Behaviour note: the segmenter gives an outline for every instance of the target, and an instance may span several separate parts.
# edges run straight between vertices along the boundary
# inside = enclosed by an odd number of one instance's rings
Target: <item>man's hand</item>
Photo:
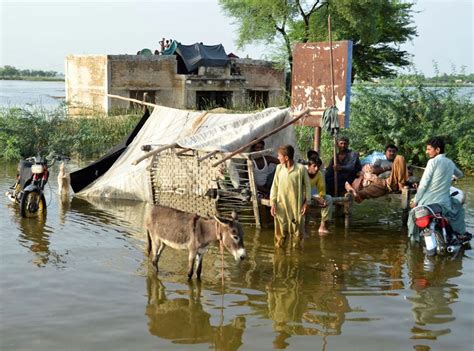
[[[410,208],[414,208],[417,207],[417,203],[415,201],[411,201],[413,202],[410,202]]]
[[[318,205],[322,208],[328,207],[327,206],[327,202],[323,199],[325,198],[317,197],[315,198],[318,203]]]
[[[339,165],[337,164],[333,166],[333,168],[335,171],[339,171],[343,168]]]
[[[271,207],[270,212],[273,217],[275,217],[276,213],[276,205],[272,204]]]
[[[301,210],[301,214],[304,215],[306,214],[308,205],[307,205],[306,201],[302,206]]]

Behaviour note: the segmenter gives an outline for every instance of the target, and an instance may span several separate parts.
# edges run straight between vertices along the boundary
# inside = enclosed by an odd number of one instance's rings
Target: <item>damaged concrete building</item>
[[[221,45],[208,46],[203,44],[185,45],[175,42],[172,49],[167,54],[155,55],[71,55],[66,58],[66,100],[72,104],[101,110],[107,112],[112,110],[132,107],[130,102],[108,97],[106,93],[134,99],[143,100],[145,93],[148,102],[175,108],[205,110],[216,107],[233,108],[237,109],[250,107],[261,108],[284,104],[285,84],[285,74],[283,69],[275,68],[271,62],[258,60],[228,57]]]

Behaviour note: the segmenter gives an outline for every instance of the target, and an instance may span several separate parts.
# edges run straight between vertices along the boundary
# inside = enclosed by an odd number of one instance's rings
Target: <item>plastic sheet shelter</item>
[[[188,72],[189,73],[197,70],[199,66],[213,67],[220,66],[225,66],[230,64],[230,60],[225,51],[223,45],[204,45],[196,42],[194,45],[188,45],[178,44],[175,53],[181,57]]]
[[[132,162],[143,156],[142,145],[151,145],[155,148],[160,146],[177,143],[180,147],[210,152],[217,150],[224,152],[231,152],[259,137],[271,131],[292,119],[289,109],[268,108],[260,112],[243,114],[209,113],[198,111],[181,110],[158,106],[140,129],[133,140],[126,147],[106,172],[80,191],[78,195],[89,197],[124,199],[152,202],[152,194],[149,185],[149,178],[147,168],[150,163],[146,160],[132,166]],[[289,144],[296,145],[295,129],[291,126],[265,139],[266,147],[275,150],[283,144]],[[95,172],[93,167],[84,173]]]

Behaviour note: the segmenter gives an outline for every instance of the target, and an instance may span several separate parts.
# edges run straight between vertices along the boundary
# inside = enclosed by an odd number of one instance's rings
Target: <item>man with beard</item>
[[[345,190],[343,185],[347,182],[352,183],[362,169],[358,153],[349,149],[349,139],[343,136],[337,139],[338,154],[337,155],[337,164],[334,166],[334,159],[331,159],[326,170],[325,181],[326,179],[326,192],[332,196],[341,196]],[[334,171],[337,171],[337,194],[335,194],[334,183]]]

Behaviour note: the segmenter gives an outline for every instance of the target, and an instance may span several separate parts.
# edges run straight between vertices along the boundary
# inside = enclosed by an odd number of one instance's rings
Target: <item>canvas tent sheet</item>
[[[205,115],[199,111],[191,111],[181,110],[164,107],[156,107],[136,136],[123,153],[104,175],[78,193],[80,195],[88,197],[117,198],[152,202],[152,198],[147,169],[149,162],[145,160],[135,165],[131,163],[145,153],[140,149],[142,145],[150,144],[157,147],[174,143],[178,143],[181,147],[212,152],[216,150],[227,152],[231,152],[272,130],[292,119],[288,109],[269,108],[255,114],[235,114],[209,113]],[[291,126],[265,139],[266,147],[275,150],[283,144],[296,145],[295,129]]]
[[[225,66],[231,62],[227,55],[224,48],[221,44],[217,45],[205,45],[198,43],[196,43],[192,45],[186,45],[178,44],[176,49],[176,53],[181,56],[188,72],[194,71],[200,66]]]
[[[115,162],[126,149],[128,145],[132,142],[150,115],[149,111],[147,108],[143,116],[132,131],[118,144],[107,152],[104,156],[86,167],[71,173],[70,175],[71,179],[71,188],[77,193],[101,176],[107,172],[107,171]]]

